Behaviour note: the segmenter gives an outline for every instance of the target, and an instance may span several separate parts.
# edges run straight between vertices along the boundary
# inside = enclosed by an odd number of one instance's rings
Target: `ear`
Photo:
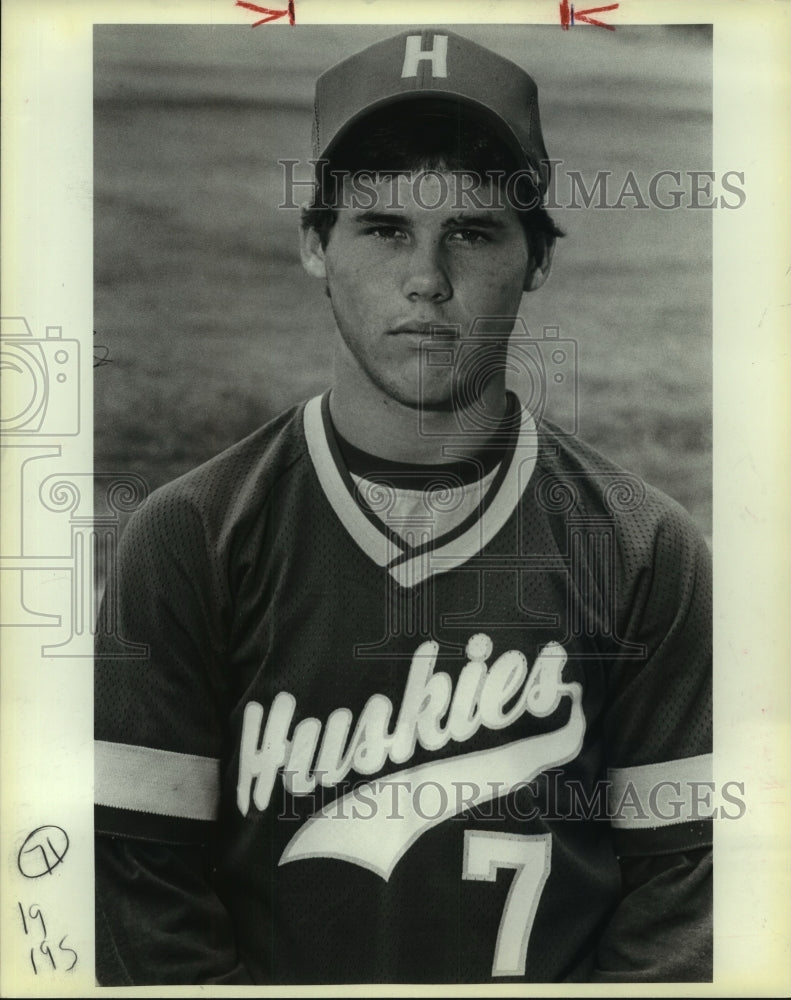
[[[542,286],[549,276],[556,242],[554,237],[547,241],[544,251],[542,259],[536,263],[528,273],[525,280],[524,289],[527,292],[535,290]]]
[[[325,255],[318,234],[313,227],[303,228],[300,232],[300,253],[303,266],[307,273],[313,277],[325,279],[326,275]]]

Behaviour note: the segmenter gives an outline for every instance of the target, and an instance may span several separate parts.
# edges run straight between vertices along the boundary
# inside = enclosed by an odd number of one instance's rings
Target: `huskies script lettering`
[[[505,729],[525,713],[541,718],[553,713],[564,696],[571,698],[572,710],[568,721],[556,731],[519,740],[488,750],[457,755],[395,772],[348,792],[340,802],[366,802],[367,813],[355,809],[339,823],[337,805],[318,810],[292,839],[281,858],[280,864],[306,857],[333,857],[363,865],[387,879],[400,858],[423,832],[460,811],[504,794],[548,769],[570,761],[579,753],[585,728],[579,684],[562,682],[562,673],[567,657],[563,647],[553,642],[543,647],[529,672],[525,656],[515,649],[504,653],[489,667],[487,663],[493,648],[488,636],[478,633],[467,642],[467,661],[455,685],[447,672],[434,672],[439,648],[435,641],[422,642],[413,656],[397,718],[391,729],[394,707],[389,697],[376,693],[369,698],[355,723],[352,712],[344,707],[332,711],[324,724],[317,718],[304,718],[291,730],[297,707],[295,696],[283,691],[274,698],[264,726],[264,708],[254,700],[246,705],[241,740],[237,806],[245,816],[252,802],[261,812],[268,807],[278,773],[291,795],[308,795],[318,786],[335,787],[353,770],[360,775],[377,774],[386,764],[405,765],[412,759],[417,745],[430,752],[442,749],[451,739],[462,745],[483,727],[492,730]],[[466,780],[480,791],[461,803],[451,795],[441,797],[442,806],[429,818],[414,809],[414,797],[406,796],[397,837],[390,822],[386,852],[375,828],[393,811],[389,807],[399,792],[434,782],[438,788],[453,789]]]

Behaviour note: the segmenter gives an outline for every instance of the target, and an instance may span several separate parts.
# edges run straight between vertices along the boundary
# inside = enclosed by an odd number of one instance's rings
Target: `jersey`
[[[155,492],[132,518],[121,543],[116,603],[119,636],[145,647],[144,656],[123,658],[109,639],[100,640],[96,664],[96,824],[98,833],[163,843],[210,843],[217,891],[230,918],[239,955],[253,982],[279,984],[365,982],[484,982],[587,980],[594,969],[596,943],[622,892],[618,856],[680,853],[711,842],[711,824],[687,785],[710,778],[710,579],[707,547],[680,506],[585,445],[521,410],[479,501],[449,522],[444,515],[459,493],[441,481],[399,521],[398,484],[352,478],[341,459],[325,395],[294,408],[210,462]]]

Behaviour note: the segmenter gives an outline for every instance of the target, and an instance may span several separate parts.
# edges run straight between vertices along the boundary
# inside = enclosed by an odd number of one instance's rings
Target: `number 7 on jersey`
[[[505,903],[496,942],[491,976],[524,976],[529,939],[541,894],[550,872],[551,862],[551,834],[533,836],[479,831],[466,831],[462,877],[467,880],[496,881],[499,868],[512,868],[515,872]]]

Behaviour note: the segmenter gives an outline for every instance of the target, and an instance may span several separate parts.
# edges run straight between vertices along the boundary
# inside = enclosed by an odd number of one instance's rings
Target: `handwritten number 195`
[[[56,958],[46,940],[47,931],[43,913],[38,904],[32,904],[25,910],[21,902],[17,903],[25,935],[30,934],[33,928],[32,921],[40,921],[42,939],[37,948],[34,946],[30,948],[29,955],[34,974],[38,975],[39,971],[36,960],[37,952],[48,960],[53,970],[58,968]],[[58,944],[58,951],[64,955],[70,956],[70,964],[64,967],[64,971],[69,972],[76,966],[78,959],[77,952],[72,948],[64,945],[67,935],[63,935]]]
[[[77,952],[72,948],[64,945],[67,935],[64,935],[58,944],[58,948],[59,952],[72,956],[71,960],[69,965],[65,967],[64,971],[69,972],[76,966],[78,959]],[[56,960],[47,942],[42,940],[37,951],[48,958],[53,970],[57,969]],[[36,949],[31,947],[30,952],[30,960],[35,974],[39,974],[35,959]]]

